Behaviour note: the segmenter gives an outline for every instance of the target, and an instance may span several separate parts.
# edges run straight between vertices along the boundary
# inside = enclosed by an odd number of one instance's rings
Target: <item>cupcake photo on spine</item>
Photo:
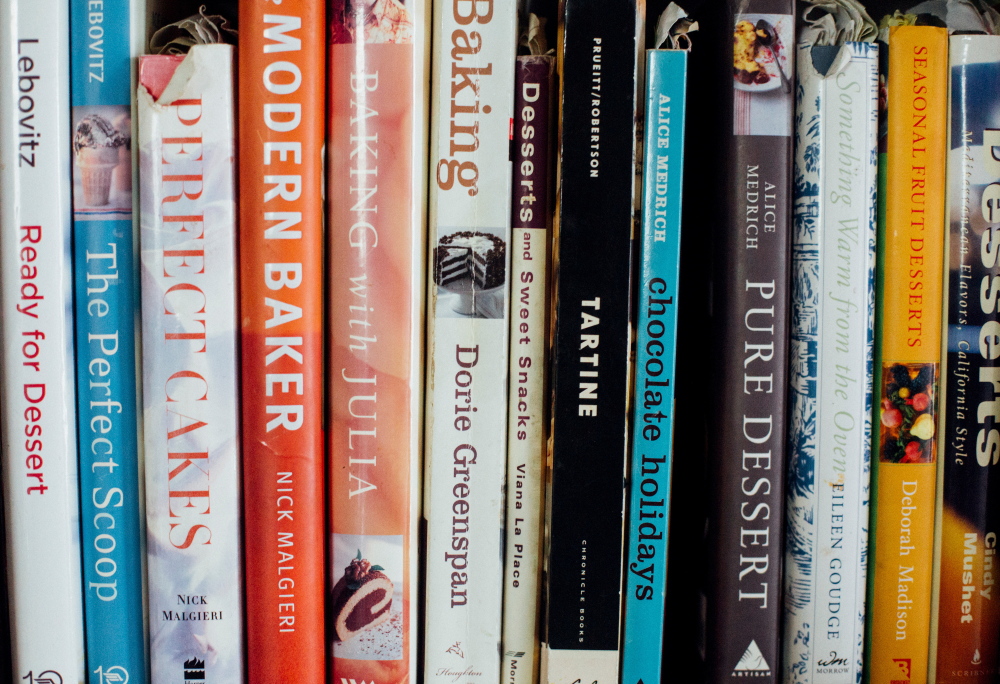
[[[334,534],[332,586],[328,599],[328,632],[336,657],[365,660],[396,660],[402,658],[403,636],[403,611],[402,536],[345,535]],[[354,552],[348,560],[348,547]]]
[[[438,288],[438,297],[443,300],[437,308],[439,317],[503,318],[504,312],[504,286],[506,282],[507,254],[507,242],[499,235],[487,231],[457,230],[440,236],[433,252],[432,270],[434,281]]]
[[[130,214],[132,205],[131,132],[131,118],[127,106],[74,107],[73,150],[74,195],[73,193],[74,211],[92,214],[110,213],[115,214]]]

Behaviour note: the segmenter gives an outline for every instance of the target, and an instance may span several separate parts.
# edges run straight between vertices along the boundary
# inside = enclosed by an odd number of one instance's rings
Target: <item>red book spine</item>
[[[324,2],[284,0],[279,4],[240,2],[239,113],[243,437],[247,622],[247,667],[250,684],[320,684],[325,678],[324,643],[323,449],[322,149],[324,138]]]

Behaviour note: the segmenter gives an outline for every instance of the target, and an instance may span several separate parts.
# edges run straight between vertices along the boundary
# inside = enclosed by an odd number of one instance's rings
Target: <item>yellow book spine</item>
[[[946,183],[946,155],[948,128],[948,38],[946,29],[931,27],[895,27],[890,31],[889,48],[887,179],[885,197],[885,226],[880,236],[884,267],[881,277],[881,355],[876,367],[877,427],[873,457],[872,573],[869,596],[870,638],[867,660],[868,681],[872,684],[926,684],[928,680],[937,448],[935,437],[940,407],[941,321]]]

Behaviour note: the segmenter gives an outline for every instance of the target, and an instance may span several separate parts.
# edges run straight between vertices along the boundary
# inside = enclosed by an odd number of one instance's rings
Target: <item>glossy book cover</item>
[[[943,433],[940,440],[939,481],[934,619],[931,643],[931,673],[938,684],[988,684],[996,681],[1000,662],[1000,606],[994,585],[1000,569],[996,558],[997,536],[1000,531],[1000,413],[996,397],[1000,392],[1000,366],[990,335],[1000,331],[997,300],[1000,289],[1000,266],[997,261],[1000,238],[1000,164],[996,159],[995,146],[1000,145],[1000,36],[953,35],[949,38],[951,127],[948,148],[945,325],[946,333],[942,375]]]
[[[166,681],[201,672],[207,681],[234,684],[243,682],[243,614],[242,601],[239,406],[236,274],[233,47],[225,45],[195,45],[187,55],[142,56],[139,62],[138,116],[144,419],[150,669],[152,681]]]
[[[327,359],[329,568],[326,579],[329,611],[327,638],[331,681],[398,683],[416,681],[420,615],[417,585],[419,572],[418,545],[423,415],[423,355],[425,278],[427,117],[430,3],[423,0],[368,3],[335,0],[328,5],[332,41],[328,48],[327,289],[329,298]]]
[[[140,501],[141,453],[137,406],[140,399],[137,366],[138,272],[135,258],[133,170],[134,158],[132,108],[135,90],[134,65],[141,41],[138,37],[145,13],[142,0],[105,0],[99,12],[89,0],[70,1],[71,115],[77,376],[77,406],[87,678],[93,684],[129,680],[141,682],[146,679],[146,643],[142,562],[142,521]]]
[[[317,684],[326,680],[325,571],[325,502],[323,232],[323,155],[325,120],[326,3],[305,0],[284,0],[279,4],[239,2],[239,38],[237,50],[238,191],[243,481],[247,677],[252,684],[286,681]]]

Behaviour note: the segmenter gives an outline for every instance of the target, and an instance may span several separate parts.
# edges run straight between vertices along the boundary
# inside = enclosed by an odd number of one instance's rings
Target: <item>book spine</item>
[[[0,296],[4,342],[0,359],[0,393],[6,545],[6,564],[13,638],[0,636],[0,643],[13,652],[3,655],[0,672],[10,677],[12,656],[13,681],[59,680],[74,684],[84,680],[83,622],[81,584],[78,473],[76,443],[72,306],[72,260],[69,115],[69,8],[66,2],[2,0],[0,14],[6,19],[0,29],[0,115],[0,197]]]
[[[563,684],[579,680],[604,684],[618,681],[622,592],[624,481],[627,452],[627,403],[629,388],[631,241],[634,215],[637,65],[637,4],[632,0],[568,0],[563,11],[559,221],[556,326],[554,343],[552,467],[549,512],[548,577],[559,579],[548,583],[545,643],[543,647],[543,682]]]
[[[1000,277],[996,248],[1000,245],[1000,212],[996,208],[1000,193],[1000,167],[990,150],[998,143],[1000,116],[996,110],[1000,80],[1000,37],[964,35],[949,38],[951,74],[950,98],[952,117],[948,162],[949,239],[945,241],[947,272],[945,355],[943,359],[943,432],[939,444],[942,449],[938,473],[940,490],[938,570],[936,580],[936,638],[932,635],[931,671],[939,684],[996,682],[1000,655],[997,634],[1000,629],[1000,609],[992,599],[1000,515],[1000,477],[995,469],[1000,458],[1000,417],[995,396],[1000,392],[1000,365],[988,339],[1000,326],[996,303]]]
[[[549,55],[518,56],[515,75],[513,200],[512,205],[512,305],[516,310],[510,321],[510,394],[508,408],[507,484],[505,537],[502,680],[511,684],[536,684],[538,676],[538,632],[541,591],[544,479],[547,433],[547,401],[546,386],[549,240],[552,218],[550,196],[550,136],[552,132],[555,58]]]
[[[77,408],[84,607],[87,678],[93,684],[122,680],[146,681],[146,648],[140,475],[141,459],[138,417],[139,383],[137,379],[137,276],[133,212],[133,179],[134,159],[132,109],[135,87],[133,64],[140,42],[135,38],[145,10],[141,1],[105,0],[99,12],[86,0],[72,0],[70,7],[71,131],[73,138],[73,205]]]
[[[878,684],[901,680],[922,684],[928,681],[928,647],[931,612],[931,585],[937,450],[935,435],[940,404],[941,320],[948,81],[947,30],[933,27],[896,27],[890,31],[885,210],[885,227],[880,229],[878,248],[885,259],[881,279],[880,337],[875,366],[875,396],[879,402],[879,429],[874,431],[872,467],[873,500],[869,554],[869,643],[866,660],[869,680]]]
[[[674,382],[676,351],[681,216],[688,52],[677,50],[649,50],[646,57],[645,127],[642,223],[639,269],[635,385],[633,396],[632,448],[629,500],[625,616],[622,681],[628,684],[660,681],[665,624],[666,574],[673,434]]]
[[[761,20],[770,28],[772,61],[761,84],[740,80],[743,73],[730,64],[725,90],[731,93],[732,131],[719,132],[727,136],[724,181],[727,214],[717,234],[712,333],[717,345],[714,364],[717,390],[714,412],[717,417],[709,442],[714,490],[707,535],[711,556],[706,627],[708,682],[730,681],[732,677],[753,676],[759,682],[777,681],[780,635],[782,539],[784,533],[788,303],[791,230],[790,219],[792,96],[789,83],[794,81],[794,20],[791,1],[738,2],[739,11],[730,14],[733,37],[754,30]]]
[[[785,564],[784,681],[821,684],[852,684],[861,678],[864,629],[871,429],[876,212],[878,47],[867,42],[825,47],[798,46],[794,180],[789,381],[789,459]],[[817,62],[830,65],[823,74],[816,70]]]
[[[225,45],[197,45],[185,56],[141,56],[137,101],[140,196],[140,248],[142,311],[148,592],[151,680],[204,679],[227,684],[243,683],[238,403],[234,151],[233,48]]]
[[[430,478],[425,513],[427,520],[424,680],[427,684],[473,681],[499,682],[503,575],[504,476],[506,471],[511,178],[510,131],[513,109],[516,24],[516,3],[468,3],[458,0],[436,4],[434,11],[435,48],[431,105],[428,338],[426,453]]]
[[[329,292],[329,458],[330,574],[328,578],[332,651],[331,682],[416,681],[419,489],[421,460],[425,230],[428,3],[409,1],[384,31],[386,16],[366,24],[365,6],[340,0],[330,3],[331,37],[328,78],[329,154],[327,185]],[[355,574],[364,561],[387,578],[385,602],[358,627],[352,618]]]
[[[243,482],[247,657],[248,681],[253,684],[287,681],[320,683],[325,680],[324,589],[323,277],[322,155],[324,141],[325,3],[285,0],[279,6],[239,3],[238,85],[240,262]]]

